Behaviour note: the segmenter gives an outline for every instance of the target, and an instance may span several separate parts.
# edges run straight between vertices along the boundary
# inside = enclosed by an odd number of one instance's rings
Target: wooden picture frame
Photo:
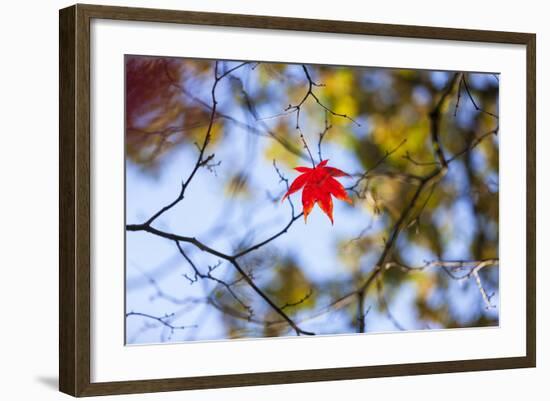
[[[59,72],[60,86],[60,173],[59,206],[60,224],[59,363],[59,391],[75,396],[86,396],[242,386],[338,380],[471,371],[534,367],[536,359],[536,334],[535,197],[535,193],[536,49],[535,34],[381,24],[259,16],[84,5],[77,5],[60,10],[60,68]],[[90,20],[101,19],[248,28],[385,36],[408,38],[517,44],[526,46],[527,98],[526,140],[527,144],[527,229],[526,328],[526,356],[513,357],[388,365],[271,372],[112,382],[91,383],[90,276],[90,214],[91,210],[90,179]]]

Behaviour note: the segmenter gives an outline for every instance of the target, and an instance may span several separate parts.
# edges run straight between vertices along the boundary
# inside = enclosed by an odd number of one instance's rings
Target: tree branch
[[[211,94],[212,104],[209,122],[202,144],[199,148],[199,154],[196,162],[191,172],[181,186],[180,192],[176,199],[151,216],[144,224],[149,225],[155,221],[159,217],[179,203],[184,197],[185,191],[199,169],[204,162],[204,157],[205,151],[210,141],[212,129],[216,113],[217,106],[216,91],[217,86],[221,79],[226,76],[231,72],[245,65],[246,63],[239,64],[238,66],[225,73],[218,77],[218,63],[216,60],[214,70],[214,83],[211,90]]]
[[[464,73],[462,74],[461,75],[461,83],[462,83],[471,102],[476,110],[477,111],[484,113],[498,120],[499,119],[498,115],[495,114],[485,110],[479,107],[479,106],[473,97],[469,86],[466,79],[465,73]],[[457,100],[457,106],[455,107],[458,107],[458,102]]]
[[[262,118],[259,120],[264,120],[288,115],[296,113],[296,129],[300,129],[300,115],[302,107],[309,97],[312,97],[317,104],[326,112],[330,113],[331,115],[347,119],[357,126],[361,126],[358,122],[346,114],[338,113],[334,111],[321,102],[319,98],[315,93],[313,87],[321,87],[325,85],[317,83],[312,79],[306,65],[301,65],[302,69],[306,77],[308,84],[308,88],[306,93],[298,103],[294,105],[290,104],[285,108],[283,112],[272,116]]]
[[[292,207],[292,217],[288,224],[280,231],[267,239],[256,244],[234,255],[228,255],[212,248],[193,237],[188,237],[162,231],[150,226],[156,219],[182,201],[186,190],[200,167],[207,165],[213,157],[212,155],[205,157],[205,151],[210,141],[213,124],[217,111],[216,88],[221,80],[248,63],[244,62],[218,75],[218,63],[216,60],[214,68],[214,82],[211,91],[211,95],[212,103],[209,124],[202,144],[199,148],[199,154],[195,164],[191,172],[183,183],[179,194],[177,198],[169,204],[163,207],[149,218],[145,223],[139,224],[128,224],[126,227],[127,231],[143,231],[172,240],[176,243],[180,252],[193,268],[197,277],[202,277],[205,275],[200,273],[184,252],[180,245],[180,241],[192,244],[201,250],[230,262],[243,278],[254,290],[264,300],[295,330],[298,335],[303,334],[311,335],[313,333],[305,331],[299,328],[287,314],[282,310],[261,290],[241,267],[237,260],[238,258],[258,249],[277,238],[288,230],[293,223],[303,215],[302,213],[296,216]],[[234,295],[230,288],[225,286]],[[244,303],[240,304],[246,307]]]
[[[248,109],[254,117],[257,122],[262,126],[263,130],[260,129],[255,126],[248,124],[220,111],[216,111],[216,118],[221,118],[243,129],[247,130],[255,135],[269,137],[273,139],[280,144],[291,153],[301,158],[305,158],[303,154],[300,150],[287,140],[284,138],[271,131],[267,125],[252,112],[250,98],[247,93],[243,89],[243,94],[246,100]],[[171,85],[180,90],[184,95],[210,112],[212,111],[212,106],[196,96],[175,80],[168,70],[165,62],[165,72]]]
[[[448,168],[440,142],[439,133],[441,110],[444,105],[447,98],[452,92],[459,75],[455,74],[448,84],[440,98],[433,108],[429,115],[431,131],[432,145],[436,157],[440,162],[441,166],[437,168],[421,179],[420,183],[409,202],[394,225],[390,236],[385,245],[375,265],[370,274],[357,291],[359,299],[364,297],[369,287],[383,270],[383,266],[392,250],[394,245],[410,214],[414,209],[419,198],[425,188],[441,180],[447,172]]]
[[[313,335],[314,333],[303,330],[296,325],[293,320],[272,301],[253,281],[241,267],[237,260],[240,257],[262,246],[286,232],[290,226],[296,219],[300,218],[302,213],[292,219],[286,227],[280,232],[271,237],[267,240],[263,241],[244,251],[232,256],[216,250],[210,247],[193,237],[188,237],[162,231],[148,225],[127,225],[127,231],[144,231],[173,241],[190,243],[202,250],[213,255],[230,262],[257,294],[267,302],[295,331],[298,335],[302,334]]]
[[[154,320],[169,328],[173,331],[178,330],[183,330],[191,328],[197,328],[197,325],[188,325],[176,326],[171,324],[168,320],[174,316],[174,314],[170,314],[160,317],[144,313],[138,312],[132,312],[134,311],[126,313],[126,317],[134,316],[138,316]]]
[[[226,290],[232,297],[241,307],[247,311],[249,317],[253,317],[253,309],[242,300],[240,298],[235,292],[231,286],[231,285],[220,279],[212,275],[215,268],[209,267],[206,274],[200,272],[196,265],[184,251],[179,241],[174,241],[180,253],[192,268],[196,277],[191,278],[186,275],[184,276],[192,283],[196,282],[199,278],[203,279],[207,279],[212,281],[225,288]]]
[[[360,192],[356,189],[361,183],[362,181],[367,180],[372,177],[376,169],[384,163],[387,159],[404,145],[407,141],[406,137],[394,148],[386,152],[373,166],[373,167],[363,173],[359,174],[358,178],[352,186],[346,187],[346,190],[354,192],[359,198],[363,198],[366,191],[364,190]],[[406,174],[402,173],[385,173],[390,176],[394,174],[399,175],[415,180],[421,180],[421,177]]]
[[[295,307],[300,305],[307,301],[313,294],[313,290],[310,288],[308,292],[301,298],[297,301],[293,302],[288,302],[284,304],[284,305],[280,307],[282,311],[283,309]]]

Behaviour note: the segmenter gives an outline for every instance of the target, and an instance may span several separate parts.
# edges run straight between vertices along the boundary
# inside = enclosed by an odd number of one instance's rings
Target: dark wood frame
[[[227,14],[85,5],[76,5],[59,11],[60,35],[60,139],[59,214],[60,218],[59,357],[59,390],[74,396],[85,396],[274,384],[470,371],[534,367],[536,363],[536,335],[535,194],[536,52],[536,34],[412,26]],[[451,361],[358,367],[289,371],[132,381],[91,383],[90,378],[90,109],[90,22],[93,18],[251,28],[264,28],[286,30],[467,41],[504,43],[525,45],[527,50],[527,125],[527,259],[526,356],[520,357]]]

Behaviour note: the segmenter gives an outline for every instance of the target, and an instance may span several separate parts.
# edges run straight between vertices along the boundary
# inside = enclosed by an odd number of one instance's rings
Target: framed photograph
[[[83,5],[60,10],[60,390],[74,396],[117,394],[531,367],[535,367],[535,34]]]

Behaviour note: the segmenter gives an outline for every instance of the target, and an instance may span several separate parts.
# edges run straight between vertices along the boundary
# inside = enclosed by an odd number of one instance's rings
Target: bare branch
[[[280,307],[282,311],[283,310],[287,308],[290,308],[298,306],[301,304],[302,304],[308,300],[313,294],[313,289],[310,288],[308,292],[301,298],[298,301],[294,302],[286,303],[282,306]]]
[[[467,82],[465,74],[462,74],[461,81],[471,102],[476,110],[477,111],[484,113],[498,120],[499,119],[498,115],[495,114],[485,110],[479,107],[474,98],[472,95],[471,91]]]
[[[437,159],[439,159],[441,166],[422,178],[420,183],[409,202],[401,213],[391,230],[391,234],[384,247],[383,250],[370,274],[362,285],[357,289],[359,299],[364,297],[368,289],[373,282],[383,270],[383,266],[388,258],[399,235],[414,208],[424,189],[429,186],[433,185],[444,177],[448,170],[447,165],[440,142],[439,135],[440,118],[442,109],[448,96],[452,93],[454,87],[458,79],[458,74],[455,74],[448,84],[439,100],[429,114],[430,122],[432,143],[433,149]]]
[[[438,260],[426,262],[422,265],[418,266],[411,266],[394,261],[388,262],[383,266],[387,270],[393,268],[398,268],[405,272],[414,271],[422,271],[434,267],[438,267],[450,269],[453,271],[468,269],[472,271],[476,269],[478,271],[489,266],[495,266],[499,264],[499,259],[495,258],[490,259],[469,261],[460,260],[452,261],[444,261]],[[471,272],[464,276],[460,276],[451,275],[452,279],[460,280],[465,278],[469,278],[472,273]]]
[[[414,267],[393,261],[385,264],[385,270],[396,267],[406,272],[417,271],[422,271],[428,268],[435,267],[441,267],[449,277],[455,280],[465,280],[473,277],[475,280],[485,305],[486,309],[491,309],[497,307],[490,302],[491,296],[488,295],[482,284],[479,274],[480,271],[486,267],[499,265],[499,259],[494,258],[476,261],[435,261],[427,262],[423,265]],[[468,272],[459,276],[453,273],[456,272],[454,271],[468,269]]]
[[[315,83],[312,79],[306,66],[302,64],[302,68],[305,74],[309,84],[308,91],[305,96],[297,107],[301,106],[307,99],[309,96],[313,97],[317,104],[323,108],[327,112],[335,116],[341,117],[349,120],[357,126],[362,126],[358,122],[346,114],[339,113],[335,112],[326,106],[322,103],[314,92],[313,89],[314,85],[316,87],[324,86],[321,84]]]
[[[321,102],[319,98],[315,93],[313,89],[315,87],[320,87],[324,85],[322,84],[316,83],[312,78],[306,66],[302,64],[302,69],[305,75],[308,82],[308,89],[306,93],[300,101],[295,105],[289,104],[283,112],[273,116],[261,118],[263,120],[285,116],[296,113],[296,129],[300,129],[300,113],[302,107],[309,97],[312,97],[319,106],[326,112],[330,113],[331,115],[347,119],[357,126],[361,126],[358,122],[346,114],[336,112],[331,109]]]
[[[475,280],[483,300],[484,300],[486,310],[487,309],[491,309],[496,308],[496,305],[492,304],[491,301],[492,295],[488,295],[482,283],[479,275],[475,268],[472,272],[473,276]]]
[[[286,187],[286,188],[287,193],[290,187],[289,180],[289,179],[284,176],[278,167],[276,163],[276,160],[274,158],[273,162],[273,166],[280,180],[279,182],[284,182]],[[291,210],[291,216],[295,216],[295,210],[294,205],[290,196],[286,198],[290,206]]]
[[[436,161],[431,161],[427,162],[419,161],[416,160],[411,157],[409,152],[407,151],[402,157],[413,164],[417,166],[436,166],[440,164]]]
[[[358,179],[356,180],[354,184],[345,189],[353,192],[360,198],[364,197],[364,194],[361,194],[357,189],[361,182],[373,176],[374,171],[380,166],[393,154],[403,146],[407,141],[406,137],[394,148],[390,150],[385,152],[384,156],[381,157],[370,169],[363,173],[359,175]],[[412,177],[414,176],[403,174],[405,176]],[[414,177],[416,179],[421,179],[421,177]],[[401,174],[400,172],[396,174]]]
[[[357,310],[356,314],[357,314],[356,320],[357,326],[357,332],[360,333],[364,333],[366,330],[366,317],[370,311],[371,307],[369,306],[365,312],[364,301],[364,297],[360,295],[362,294],[356,293],[357,297]]]
[[[329,124],[328,119],[328,112],[325,110],[324,128],[322,132],[321,131],[319,135],[318,146],[318,154],[319,162],[323,161],[322,154],[322,143],[325,136],[332,127],[333,126]]]
[[[477,138],[473,139],[469,146],[467,146],[462,150],[457,153],[453,156],[447,161],[449,163],[455,160],[468,152],[472,150],[476,147],[486,138],[492,135],[498,135],[499,129],[498,125],[497,127],[483,134],[478,136]]]
[[[304,148],[307,152],[309,156],[313,167],[315,167],[315,161],[313,157],[309,147],[301,130],[299,126],[297,126],[297,128],[299,132],[300,138],[304,146]]]
[[[280,144],[291,153],[301,158],[305,158],[300,150],[285,138],[278,135],[270,130],[265,123],[258,118],[256,114],[252,112],[251,101],[247,93],[243,89],[243,94],[245,97],[247,103],[248,109],[252,114],[258,123],[259,122],[263,129],[260,129],[255,126],[248,124],[237,119],[231,116],[216,110],[216,118],[223,119],[241,128],[245,129],[255,135],[260,136],[270,137]],[[186,96],[209,111],[212,111],[212,106],[196,96],[181,85],[172,77],[165,64],[166,74],[170,82],[170,84],[178,89]],[[179,128],[178,130],[183,130],[183,128]]]
[[[221,262],[213,267],[209,266],[207,274],[201,273],[195,264],[185,252],[181,246],[179,241],[174,241],[180,253],[192,268],[194,272],[194,277],[189,277],[188,275],[184,275],[190,282],[192,284],[200,279],[205,279],[210,280],[214,282],[223,287],[242,308],[245,309],[250,317],[254,315],[253,309],[248,305],[236,294],[231,285],[220,279],[212,275],[212,273],[221,263]]]
[[[283,230],[268,239],[257,244],[252,247],[233,256],[225,254],[210,247],[193,237],[188,237],[162,231],[155,228],[149,225],[127,225],[127,231],[144,231],[173,241],[190,243],[203,251],[218,257],[231,263],[253,290],[262,298],[293,328],[297,335],[303,334],[310,335],[314,335],[314,333],[303,330],[297,326],[295,322],[283,311],[261,290],[241,267],[237,260],[240,257],[250,252],[263,246],[287,231],[294,221],[302,216],[302,213],[292,219]]]
[[[214,67],[214,83],[211,90],[211,99],[212,103],[210,116],[208,126],[202,143],[199,147],[199,154],[196,162],[192,170],[185,181],[181,185],[180,193],[174,201],[160,209],[160,210],[151,216],[144,224],[149,225],[153,223],[156,219],[179,203],[184,197],[186,189],[191,182],[199,168],[208,164],[208,162],[212,159],[213,155],[209,156],[205,158],[205,151],[210,141],[215,118],[217,113],[217,108],[218,102],[216,98],[216,89],[220,81],[234,71],[248,64],[248,62],[242,63],[232,68],[221,75],[218,76],[218,61],[216,61]]]
[[[420,218],[427,205],[433,194],[436,186],[432,185],[428,194],[428,195],[418,211],[415,217],[413,217],[407,225],[407,227],[411,227],[415,224],[417,224],[420,220]]]
[[[197,325],[184,325],[178,326],[171,324],[169,320],[174,317],[174,314],[169,314],[160,317],[144,313],[138,312],[132,312],[134,311],[126,313],[126,317],[134,316],[138,316],[154,320],[163,325],[169,328],[173,331],[178,330],[183,330],[191,328],[197,328]]]
[[[281,317],[293,328],[297,335],[302,335],[300,334],[309,335],[314,335],[313,332],[306,331],[302,329],[280,308],[262,291],[246,273],[242,268],[235,258],[230,261],[243,277],[248,284],[255,290],[257,294],[261,296]]]
[[[237,253],[233,256],[235,259],[243,256],[249,253],[262,247],[271,242],[288,231],[294,222],[299,219],[304,215],[302,211],[299,215],[292,216],[290,220],[284,228],[266,239]]]
[[[459,86],[457,92],[457,100],[455,106],[454,113],[454,117],[456,117],[458,110],[460,102],[461,97],[462,79],[463,74],[461,74],[461,77],[459,81]]]

